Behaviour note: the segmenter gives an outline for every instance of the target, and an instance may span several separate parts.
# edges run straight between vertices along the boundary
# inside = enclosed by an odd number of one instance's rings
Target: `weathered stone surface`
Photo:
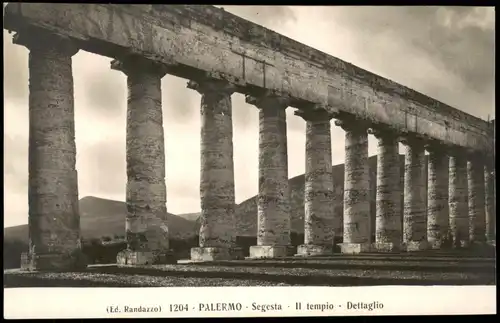
[[[484,166],[480,156],[473,155],[467,162],[468,193],[468,204],[469,226],[469,239],[471,243],[482,243],[486,241],[485,198]]]
[[[328,245],[322,244],[324,245],[314,244],[302,244],[304,245],[299,245],[297,248],[297,252],[296,256],[316,256],[329,255],[333,253],[333,249],[334,245],[332,244]]]
[[[14,43],[25,46],[29,49],[29,187],[29,252],[22,257],[23,268],[31,270],[65,270],[85,266],[81,261],[80,220],[78,205],[78,187],[77,172],[75,168],[76,160],[74,109],[74,95],[72,69],[72,57],[78,50],[70,40],[39,31],[26,31],[14,36]]]
[[[370,220],[369,186],[368,149],[367,126],[358,120],[336,120],[335,124],[342,127],[345,131],[345,154],[344,197],[344,215],[343,220],[344,226],[342,250],[350,253],[350,250],[358,250],[363,251],[370,248],[364,246],[371,243]],[[363,245],[359,247],[353,247],[352,244],[359,244]]]
[[[378,139],[378,152],[376,186],[376,212],[375,235],[375,248],[380,251],[394,251],[398,249],[401,244],[402,235],[401,228],[401,223],[402,219],[401,214],[402,210],[401,205],[401,190],[399,144],[397,134],[387,130],[371,129],[371,133]]]
[[[410,138],[406,138],[402,141],[406,148],[405,159],[404,197],[403,220],[403,243],[407,251],[426,249],[427,244],[427,227],[426,204],[426,188],[425,167],[426,169],[424,143],[418,139]]]
[[[334,236],[334,221],[333,188],[331,142],[330,124],[331,116],[324,110],[320,109],[297,114],[306,120],[306,155],[304,196],[305,206],[304,239],[304,246],[299,246],[298,250],[298,254],[310,255],[311,254],[318,255],[322,252],[326,254],[333,252]]]
[[[233,259],[234,260],[243,259],[243,254],[241,248],[219,247],[196,247],[191,249],[191,258],[190,256],[191,261],[198,262],[213,261]]]
[[[369,243],[342,243],[341,245],[340,243],[341,253],[344,254],[353,254],[366,253],[372,251],[372,245]]]
[[[117,265],[145,265],[152,264],[153,254],[151,251],[135,251],[126,249],[121,251],[117,254]]]
[[[126,198],[127,207],[126,230],[127,248],[117,258],[131,257],[125,260],[116,260],[130,264],[155,264],[161,259],[160,255],[169,253],[168,225],[166,221],[166,196],[164,136],[161,97],[161,79],[167,72],[166,67],[143,58],[135,56],[129,56],[120,61],[115,60],[111,64],[111,68],[122,71],[127,77],[128,94],[127,117],[126,146],[127,177]]]
[[[378,252],[397,252],[401,250],[401,241],[394,243],[388,242],[390,243],[379,243],[377,242],[373,243],[372,248],[372,249],[377,251]]]
[[[173,72],[178,76],[189,78],[187,74],[193,70],[214,71],[240,79],[255,88],[281,90],[296,99],[319,103],[328,102],[329,109],[335,108],[382,123],[424,134],[442,141],[475,149],[487,150],[490,146],[486,122],[391,81],[336,58],[217,8],[210,6],[127,6],[111,4],[61,4],[9,3],[5,9],[5,28],[17,30],[23,27],[23,23],[43,27],[81,40],[85,50],[113,58],[127,51],[164,61],[174,59],[190,69],[180,67]]]
[[[292,256],[294,253],[294,248],[290,246],[278,245],[258,245],[256,246],[251,246],[249,250],[249,255],[250,253],[249,259],[253,259],[280,258]]]
[[[199,242],[200,248],[196,248],[191,251],[192,260],[219,259],[232,256],[229,248],[235,247],[235,225],[234,221],[235,195],[233,149],[233,137],[231,96],[235,87],[226,81],[206,78],[197,82],[191,80],[187,86],[196,90],[201,94],[201,174],[200,178],[201,224],[199,235]]]
[[[496,240],[496,212],[495,183],[495,175],[494,162],[489,161],[485,164],[484,169],[485,192],[486,230],[486,234],[488,241]]]
[[[287,140],[286,115],[285,110],[288,105],[288,99],[270,93],[257,98],[247,96],[247,102],[256,105],[259,109],[259,178],[257,246],[282,246],[286,249],[290,244],[291,223],[290,218],[290,195],[288,179]],[[281,255],[281,253],[272,251],[261,253],[262,248],[252,248],[250,250],[250,257],[265,255]],[[251,254],[254,250],[258,254]]]
[[[460,150],[451,150],[449,158],[449,210],[450,228],[453,239],[453,245],[456,247],[464,247],[469,245],[469,237],[468,200],[467,166],[467,164],[464,152]]]
[[[449,161],[444,148],[438,145],[428,146],[429,155],[428,162],[428,187],[427,194],[428,198],[427,205],[427,236],[430,247],[434,249],[440,249],[445,240],[448,238],[449,226],[448,186],[449,183],[448,174]]]

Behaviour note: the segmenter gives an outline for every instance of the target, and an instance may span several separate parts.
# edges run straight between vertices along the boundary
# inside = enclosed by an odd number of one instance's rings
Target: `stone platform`
[[[202,262],[207,261],[228,260],[232,260],[243,259],[243,253],[241,248],[230,248],[208,247],[197,247],[191,248],[190,255],[191,255],[190,262]]]
[[[346,255],[338,254],[332,256],[296,257],[287,257],[276,259],[260,259],[202,262],[180,261],[176,264],[121,266],[114,264],[92,265],[82,271],[50,273],[22,271],[18,269],[4,270],[4,287],[113,287],[220,286],[365,286],[400,285],[495,285],[496,279],[495,256],[491,253],[482,256],[470,251],[428,251],[392,253],[388,254],[374,253]]]
[[[75,252],[71,254],[58,254],[54,253],[36,254],[22,253],[20,262],[22,270],[31,271],[56,271],[77,270],[84,269],[87,265],[87,261],[85,255],[80,252]]]
[[[176,259],[173,256],[172,252],[165,252],[160,254],[149,251],[143,251],[121,250],[117,255],[117,264],[125,266],[147,265],[164,264],[171,264],[176,263]]]
[[[339,244],[341,251],[342,254],[357,254],[370,252],[372,249],[372,247],[370,243],[341,243]]]
[[[270,259],[288,257],[294,255],[296,249],[292,246],[280,246],[274,245],[276,246],[251,246],[249,250],[249,257],[245,257],[245,259]]]
[[[320,256],[325,255],[323,256],[332,255],[333,253],[333,246],[329,245],[328,246],[312,245],[299,245],[297,249],[297,254],[294,255],[296,256],[300,256],[304,257],[311,256]]]

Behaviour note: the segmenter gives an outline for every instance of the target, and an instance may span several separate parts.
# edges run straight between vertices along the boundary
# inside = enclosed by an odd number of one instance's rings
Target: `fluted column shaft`
[[[72,70],[72,57],[78,50],[71,41],[45,32],[38,31],[21,33],[14,36],[14,43],[25,46],[29,49],[29,186],[28,191],[29,219],[29,253],[22,256],[22,267],[31,270],[57,269],[61,270],[70,269],[84,264],[81,260],[80,222],[78,202],[78,183],[76,167],[75,123],[74,118],[74,90]]]
[[[485,196],[484,166],[480,156],[473,155],[467,162],[468,193],[469,235],[469,239],[472,243],[477,242],[481,243],[486,241]]]
[[[231,248],[235,247],[235,221],[234,217],[235,205],[235,194],[233,148],[233,135],[231,95],[234,91],[234,86],[225,80],[206,79],[197,82],[191,81],[188,86],[201,94],[201,162],[200,185],[201,211],[201,225],[199,235],[199,246],[205,250],[192,249],[192,258],[200,258],[200,253],[206,256],[210,254],[216,259],[230,258]]]
[[[370,222],[369,183],[368,146],[368,136],[367,131],[368,127],[358,120],[337,120],[335,124],[342,127],[345,132],[345,154],[344,195],[344,214],[343,221],[344,225],[343,240],[341,247],[341,253],[356,253],[368,251],[371,243]]]
[[[396,134],[388,130],[374,129],[369,130],[378,140],[377,172],[376,185],[376,199],[375,246],[378,251],[395,251],[400,248],[402,235],[401,228],[401,197],[400,174],[399,141]]]
[[[169,244],[166,203],[165,164],[165,150],[161,96],[161,79],[166,73],[165,67],[143,58],[135,56],[131,56],[120,61],[116,60],[112,62],[112,69],[121,71],[127,75],[128,98],[127,102],[126,153],[127,178],[126,193],[127,212],[126,221],[126,234],[128,247],[126,252],[127,264],[148,264],[161,262],[160,257],[169,251]]]
[[[286,114],[285,110],[288,105],[288,100],[276,95],[269,94],[256,98],[247,95],[247,102],[255,105],[259,110],[259,170],[258,219],[257,246],[250,247],[250,257],[261,257],[268,258],[284,256],[289,252],[291,228],[290,203],[290,195],[288,179],[287,142]]]
[[[427,236],[429,244],[434,249],[440,249],[448,237],[449,227],[448,189],[449,180],[448,177],[448,166],[449,164],[448,157],[442,147],[438,146],[429,146],[428,173],[427,226]]]
[[[496,211],[494,186],[495,184],[495,177],[494,162],[487,162],[484,168],[485,194],[485,204],[486,220],[486,234],[488,241],[496,240],[496,226]]]
[[[331,117],[326,111],[321,109],[296,114],[302,117],[306,122],[306,153],[304,198],[305,208],[304,239],[304,245],[298,247],[298,254],[305,255],[316,255],[333,253],[334,229],[333,179],[332,172],[331,139],[330,123]]]
[[[465,154],[458,150],[454,150],[450,153],[449,164],[449,219],[450,228],[453,239],[453,243],[455,247],[466,246],[469,244],[469,237],[468,200],[467,166]]]
[[[407,138],[402,141],[406,148],[405,159],[404,197],[403,224],[403,241],[407,251],[427,249],[427,221],[425,199],[426,201],[425,169],[426,165],[425,160],[425,154],[424,143],[417,139]]]

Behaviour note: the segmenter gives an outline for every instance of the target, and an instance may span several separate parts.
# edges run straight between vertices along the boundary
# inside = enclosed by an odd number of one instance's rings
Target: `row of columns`
[[[407,136],[403,140],[406,146],[404,190],[404,210],[400,209],[399,135],[387,129],[372,127],[370,131],[378,138],[378,158],[375,244],[371,241],[369,216],[368,133],[370,125],[353,117],[334,115],[315,105],[303,106],[296,114],[306,120],[305,238],[297,253],[302,255],[329,254],[333,252],[333,189],[330,120],[335,116],[337,125],[345,129],[344,232],[342,253],[357,253],[375,249],[389,251],[404,247],[408,250],[427,248],[427,243],[439,247],[450,230],[454,240],[463,245],[471,241],[494,239],[494,224],[493,169],[489,168],[484,172],[479,159],[466,160],[458,150],[452,152],[449,159],[439,146],[429,146],[428,206],[425,205],[424,153],[426,148],[424,141]],[[67,268],[81,263],[77,182],[73,92],[71,58],[78,50],[71,41],[57,36],[37,33],[36,37],[18,33],[14,41],[29,48],[30,97],[29,206],[30,252],[23,256],[24,266],[30,268]],[[127,248],[118,255],[118,262],[124,264],[148,264],[164,262],[169,253],[166,202],[164,134],[161,100],[161,79],[168,71],[168,67],[137,56],[129,56],[112,62],[111,67],[126,74],[128,88],[126,141],[127,175],[126,197],[127,207],[126,228]],[[230,82],[205,76],[189,82],[188,87],[201,93],[201,172],[200,176],[201,222],[199,247],[191,250],[192,260],[206,260],[240,258],[242,254],[235,241],[235,200],[231,95],[237,89]],[[259,109],[259,176],[257,245],[250,248],[250,257],[282,257],[292,254],[291,241],[290,189],[288,182],[286,109],[290,104],[289,98],[274,92],[267,92],[259,96],[247,96],[246,101]],[[403,233],[401,229],[401,212],[403,216]]]

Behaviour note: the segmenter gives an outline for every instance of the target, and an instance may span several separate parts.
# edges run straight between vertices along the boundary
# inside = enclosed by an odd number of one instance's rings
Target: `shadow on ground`
[[[302,286],[366,286],[389,285],[495,285],[496,269],[495,258],[482,254],[460,252],[420,252],[409,254],[392,254],[336,255],[329,257],[311,257],[306,259],[298,257],[276,260],[253,260],[225,261],[143,267],[124,267],[113,264],[89,266],[86,270],[62,273],[4,271],[4,287],[140,287],[183,286],[187,287],[206,286],[271,286],[275,285]]]
[[[102,281],[94,282],[90,279],[74,280],[70,278],[61,278],[55,277],[48,280],[32,275],[5,275],[4,287],[152,287],[147,283],[141,283],[141,279],[132,279],[133,276],[146,276],[158,278],[168,278],[178,281],[173,285],[182,286],[190,286],[182,282],[183,279],[191,279],[195,278],[205,280],[216,279],[255,281],[260,283],[255,285],[266,285],[264,283],[306,286],[366,286],[389,285],[490,285],[495,284],[495,271],[483,272],[475,277],[467,277],[462,279],[446,278],[446,274],[432,275],[423,272],[420,278],[398,278],[395,273],[394,278],[358,277],[347,274],[342,274],[335,276],[315,273],[314,275],[301,275],[282,273],[231,272],[214,270],[208,271],[188,271],[171,269],[167,270],[152,268],[142,268],[106,266],[92,267],[78,273],[84,273],[89,276],[93,274],[103,274],[125,276],[132,278],[125,283],[119,283]],[[225,286],[223,280],[220,286]]]

